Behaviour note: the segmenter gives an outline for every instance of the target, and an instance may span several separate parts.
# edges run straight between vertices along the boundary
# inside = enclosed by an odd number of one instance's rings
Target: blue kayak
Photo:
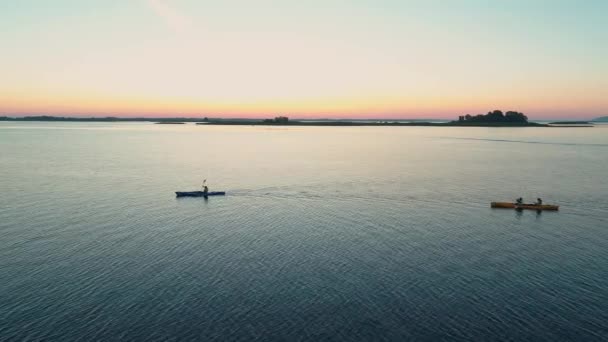
[[[205,194],[203,191],[199,191],[181,192],[177,191],[179,192],[176,192],[176,197],[198,197],[219,196],[224,195],[227,193],[225,192],[209,192]]]

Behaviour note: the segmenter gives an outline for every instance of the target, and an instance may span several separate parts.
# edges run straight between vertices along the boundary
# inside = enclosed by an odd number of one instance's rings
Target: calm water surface
[[[336,340],[599,341],[608,339],[608,125],[591,128],[292,127],[286,128],[157,125],[146,123],[0,123],[0,341],[139,340],[143,341],[204,340]],[[560,212],[521,212],[489,209],[490,201],[508,201],[520,196],[531,201],[538,197],[561,206]],[[227,190],[227,197],[175,199],[174,190],[196,190],[206,177],[212,190]]]

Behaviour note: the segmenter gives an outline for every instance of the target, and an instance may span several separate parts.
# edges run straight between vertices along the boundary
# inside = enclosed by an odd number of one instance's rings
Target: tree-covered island
[[[508,111],[504,113],[500,110],[489,111],[486,115],[482,114],[472,115],[468,114],[463,116],[460,116],[458,121],[450,122],[453,124],[463,125],[467,125],[488,124],[499,125],[499,124],[512,126],[519,125],[529,125],[528,118],[527,116],[520,112],[514,111]]]

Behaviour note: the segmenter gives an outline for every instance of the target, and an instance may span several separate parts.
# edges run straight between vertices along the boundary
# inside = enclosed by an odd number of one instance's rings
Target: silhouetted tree
[[[268,123],[283,124],[287,124],[289,120],[288,117],[284,116],[279,116],[272,119],[267,119],[263,120],[264,123]]]
[[[488,112],[487,119],[490,121],[496,122],[500,122],[503,121],[504,117],[503,112],[499,110],[495,110],[489,113]]]
[[[506,111],[505,117],[506,121],[511,122],[527,122],[528,120],[527,116],[526,116],[522,113],[514,111],[508,111],[507,113]]]

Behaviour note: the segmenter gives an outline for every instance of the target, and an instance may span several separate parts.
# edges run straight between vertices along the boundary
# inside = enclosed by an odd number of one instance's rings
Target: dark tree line
[[[122,121],[131,122],[144,121],[167,122],[174,122],[178,121],[187,122],[198,122],[202,120],[199,118],[176,117],[162,118],[156,118],[144,117],[130,118],[108,117],[64,117],[44,115],[40,116],[12,117],[0,116],[0,121],[61,121],[72,122],[76,121],[81,122],[124,122]],[[208,121],[210,120],[206,117],[202,121]]]
[[[522,113],[515,111],[508,111],[504,113],[500,110],[495,110],[489,112],[486,114],[471,115],[469,114],[459,117],[459,122],[468,122],[491,123],[528,123],[528,117]]]
[[[289,121],[288,117],[284,116],[279,116],[272,119],[266,119],[262,122],[267,123],[272,123],[283,124],[287,124]]]

